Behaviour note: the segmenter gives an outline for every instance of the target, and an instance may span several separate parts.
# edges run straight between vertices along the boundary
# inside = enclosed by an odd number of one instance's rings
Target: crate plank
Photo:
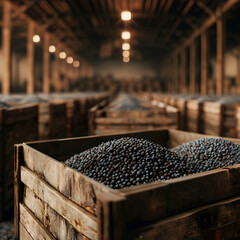
[[[82,235],[64,218],[55,211],[46,203],[39,198],[27,187],[25,187],[24,192],[24,198],[23,202],[26,206],[27,208],[31,210],[38,220],[52,233],[55,238],[60,240],[73,239],[80,240],[85,239],[87,238]]]
[[[236,197],[231,199],[191,210],[182,214],[169,218],[163,220],[153,224],[147,226],[142,229],[138,229],[135,233],[129,233],[132,235],[131,238],[138,239],[164,239],[168,240],[197,239],[204,239],[208,236],[213,236],[213,234],[217,232],[227,225],[231,225],[239,221],[240,221],[240,198]],[[219,237],[211,239],[231,239],[235,237],[236,231],[232,231],[227,238],[221,238]]]
[[[19,223],[19,227],[20,231],[19,230],[20,234],[20,239],[25,240],[34,240],[24,227],[21,223]]]
[[[81,208],[59,193],[50,186],[45,183],[42,179],[32,172],[25,167],[21,167],[21,181],[36,194],[39,198],[45,202],[54,210],[59,214],[65,218],[69,223],[81,233],[91,239],[95,239],[97,228],[96,218],[85,210]]]
[[[40,221],[37,220],[30,210],[26,208],[23,204],[20,204],[20,221],[23,226],[32,237],[35,240],[53,240],[57,239],[53,237],[45,228]],[[22,240],[26,240],[24,239],[19,239]]]

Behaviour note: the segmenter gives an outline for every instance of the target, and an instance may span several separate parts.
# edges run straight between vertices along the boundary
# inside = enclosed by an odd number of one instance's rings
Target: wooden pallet
[[[1,152],[0,161],[0,221],[7,217],[13,213],[13,199],[14,167],[13,163],[14,155],[14,144],[38,139],[38,109],[37,105],[30,104],[32,105],[14,107],[7,109],[0,109],[0,154]]]
[[[240,226],[240,199],[239,195],[240,189],[240,165],[219,169],[175,179],[146,184],[120,190],[114,190],[99,183],[64,165],[61,161],[75,154],[109,140],[124,137],[131,137],[144,138],[168,147],[172,147],[196,139],[207,137],[203,135],[173,130],[162,130],[113,135],[88,137],[54,141],[47,141],[17,145],[15,149],[15,239],[91,239],[173,239],[177,240],[188,239],[207,239],[216,240],[221,239],[230,240],[240,236],[239,232]],[[232,139],[233,142],[240,143],[240,140]]]

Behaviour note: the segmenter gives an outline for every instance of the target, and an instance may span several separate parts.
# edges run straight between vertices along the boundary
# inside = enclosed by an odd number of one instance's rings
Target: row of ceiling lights
[[[131,33],[128,31],[123,31],[121,35],[121,38],[125,41],[122,45],[122,51],[123,61],[124,63],[128,63],[130,60],[130,43],[126,42],[128,39],[129,41],[131,37]],[[129,11],[125,11],[121,12],[121,20],[123,21],[127,21],[131,20],[131,12]]]
[[[69,64],[73,64],[73,67],[77,67],[76,68],[80,66],[80,62],[77,60],[74,61],[73,57],[69,56],[67,58],[67,56],[66,52],[62,51],[59,54],[59,58],[62,59],[66,59],[66,62]],[[36,35],[33,36],[33,42],[35,43],[39,43],[40,41],[40,36],[36,34]],[[55,53],[56,49],[57,48],[53,45],[50,45],[49,48],[49,52],[51,53]]]

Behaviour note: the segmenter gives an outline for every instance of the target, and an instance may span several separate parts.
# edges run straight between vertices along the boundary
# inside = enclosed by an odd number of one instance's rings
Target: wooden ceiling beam
[[[189,0],[187,4],[183,10],[181,15],[176,21],[172,27],[168,32],[166,37],[165,38],[163,42],[163,46],[164,45],[168,42],[172,35],[176,30],[181,23],[184,19],[184,18],[190,10],[194,4],[195,2],[195,0]]]
[[[214,24],[216,23],[218,16],[222,14],[223,15],[227,13],[232,7],[239,3],[240,3],[240,0],[228,0],[224,5],[216,10],[214,15],[210,17],[203,23],[201,27],[194,31],[189,38],[185,41],[183,45],[179,46],[176,50],[175,48],[175,52],[180,52],[182,48],[186,47],[187,46],[192,42],[192,39],[197,37],[203,32]]]
[[[214,13],[203,1],[199,0],[196,2],[196,5],[204,11],[204,12],[210,16],[214,16]]]
[[[25,1],[24,5],[21,6],[15,9],[14,13],[13,11],[11,18],[12,16],[12,19],[19,17],[21,17],[22,13],[23,14],[37,2],[37,0],[27,0],[29,1]]]

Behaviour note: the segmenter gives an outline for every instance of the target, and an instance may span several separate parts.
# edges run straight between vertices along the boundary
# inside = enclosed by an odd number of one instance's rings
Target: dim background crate
[[[205,102],[203,105],[204,133],[214,135],[226,137],[237,137],[236,128],[237,115],[236,110],[238,104],[236,103],[229,104],[225,104],[218,102]]]
[[[99,134],[116,133],[137,130],[148,130],[161,127],[166,129],[166,127],[170,128],[179,129],[180,112],[174,107],[168,106],[155,100],[155,105],[152,104],[148,105],[149,109],[147,110],[110,110],[109,107],[110,100],[106,100],[95,106],[89,110],[89,134]]]
[[[240,165],[223,168],[166,181],[161,181],[119,190],[114,190],[99,183],[66,166],[62,161],[75,154],[98,145],[103,142],[122,137],[131,137],[144,138],[170,148],[188,141],[201,138],[207,136],[175,130],[160,130],[114,135],[96,136],[54,141],[46,141],[16,145],[15,150],[15,239],[38,239],[41,235],[42,239],[81,239],[85,237],[89,239],[194,239],[222,239],[229,240],[240,236],[240,179]],[[240,140],[232,139],[233,142],[240,143]]]
[[[240,105],[239,103],[236,107],[236,113],[235,117],[236,125],[236,137],[239,138],[240,138]]]
[[[38,139],[38,109],[37,105],[30,104],[32,105],[6,108],[0,108],[0,151],[1,155],[0,160],[0,220],[4,219],[13,213],[13,198],[14,190],[13,192],[14,180],[14,144]]]
[[[50,103],[39,103],[39,139],[41,140],[58,138],[62,138],[66,137],[66,108],[66,104],[64,103],[54,103],[48,102]]]

